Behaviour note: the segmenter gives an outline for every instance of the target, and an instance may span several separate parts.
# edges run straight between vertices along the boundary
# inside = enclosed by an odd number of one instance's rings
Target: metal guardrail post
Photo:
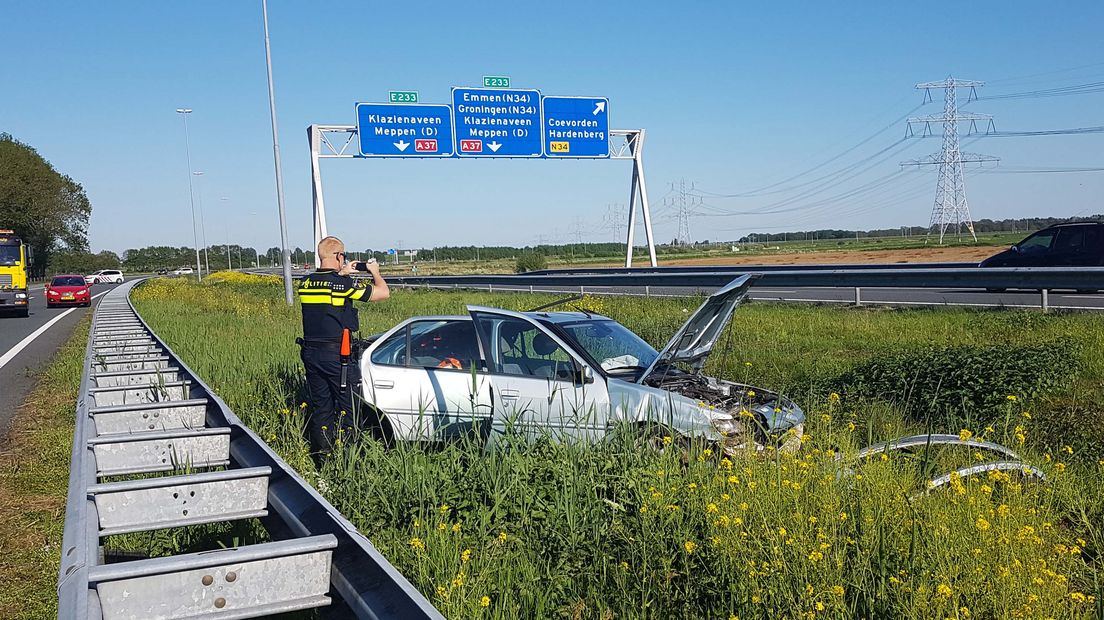
[[[856,286],[854,289],[855,294],[854,295],[855,302],[855,306],[862,306],[861,297],[861,287]]]
[[[1044,313],[1049,311],[1048,289],[1042,287],[1041,292],[1041,308]]]

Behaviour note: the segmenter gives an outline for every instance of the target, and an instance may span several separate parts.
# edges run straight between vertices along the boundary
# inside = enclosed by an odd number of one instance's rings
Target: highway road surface
[[[47,308],[42,283],[30,287],[30,316],[25,318],[8,315],[0,316],[0,441],[6,436],[12,419],[17,409],[21,406],[41,371],[72,333],[75,326],[91,309],[87,308]],[[116,285],[97,284],[92,286],[93,308],[101,296]]]
[[[1002,307],[1011,308],[1042,308],[1042,296],[1040,292],[1012,290],[1000,293],[991,293],[977,289],[901,288],[869,287],[859,290],[859,300],[861,304],[907,307],[922,306]],[[753,287],[748,295],[750,299],[760,301],[775,301],[805,303],[856,304],[856,290],[850,287],[791,287],[787,288]],[[1048,307],[1052,309],[1075,310],[1104,310],[1104,294],[1093,294],[1051,291],[1048,295]],[[551,292],[568,294],[580,292],[578,287],[524,286],[494,285],[493,291]],[[646,293],[655,296],[683,296],[712,292],[690,287],[649,287]],[[644,295],[646,291],[639,287],[584,286],[584,292],[598,294]],[[465,288],[488,288],[484,286],[465,285]]]

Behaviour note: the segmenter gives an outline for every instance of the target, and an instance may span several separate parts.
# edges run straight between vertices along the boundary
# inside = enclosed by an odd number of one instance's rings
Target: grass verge
[[[803,450],[796,456],[722,458],[705,450],[687,455],[636,449],[631,438],[590,448],[544,442],[485,454],[479,442],[463,440],[436,450],[404,445],[389,450],[371,441],[346,444],[320,473],[310,464],[302,438],[301,369],[292,340],[299,332],[298,309],[284,306],[278,282],[224,275],[204,282],[156,281],[136,291],[137,307],[155,330],[265,439],[340,509],[449,618],[774,618],[1025,618],[1044,617],[1085,619],[1100,615],[1104,463],[1096,435],[1071,446],[1066,428],[1045,428],[1044,411],[1071,411],[1078,404],[1085,420],[1099,419],[1104,357],[1104,317],[959,310],[885,310],[751,305],[739,311],[707,369],[712,375],[786,390],[809,414]],[[931,429],[994,438],[1016,435],[1016,447],[1051,478],[1046,485],[1023,484],[1013,472],[955,480],[943,491],[920,495],[928,460],[896,454],[841,468],[834,456],[852,456],[860,445],[924,430],[924,422],[907,416],[908,394],[832,397],[833,380],[865,361],[926,346],[973,347],[1076,340],[1076,376],[1042,395],[1010,394],[994,375],[963,376],[954,380],[985,383],[1001,397],[999,420],[989,427]],[[549,296],[405,291],[361,313],[364,332],[380,331],[411,315],[461,314],[465,303],[522,309],[547,301]],[[660,347],[697,303],[692,299],[594,299],[584,300],[591,310],[613,317]],[[981,456],[967,450],[956,455],[968,465]]]
[[[41,375],[25,404],[15,416],[6,445],[0,455],[0,585],[0,618],[37,619],[54,617],[57,613],[56,591],[71,451],[75,405],[79,391],[83,358],[90,322],[87,318],[79,323],[68,341]]]

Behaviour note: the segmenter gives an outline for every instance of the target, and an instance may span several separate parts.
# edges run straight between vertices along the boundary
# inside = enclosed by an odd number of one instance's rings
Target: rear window
[[[66,276],[61,277],[56,277],[51,281],[51,286],[59,287],[66,286],[87,286],[84,277]]]

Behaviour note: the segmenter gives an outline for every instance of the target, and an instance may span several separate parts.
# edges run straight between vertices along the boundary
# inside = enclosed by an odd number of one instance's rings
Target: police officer
[[[374,302],[389,298],[389,290],[374,259],[367,262],[347,262],[343,241],[330,235],[320,241],[317,248],[321,267],[298,282],[298,294],[301,304],[304,336],[296,341],[301,345],[301,358],[304,364],[312,411],[308,420],[308,433],[313,459],[320,464],[322,456],[330,451],[340,429],[351,428],[353,413],[353,395],[360,383],[359,360],[342,356],[343,331],[356,332],[359,328],[357,310],[353,301]],[[372,284],[349,277],[356,271],[371,272]]]

